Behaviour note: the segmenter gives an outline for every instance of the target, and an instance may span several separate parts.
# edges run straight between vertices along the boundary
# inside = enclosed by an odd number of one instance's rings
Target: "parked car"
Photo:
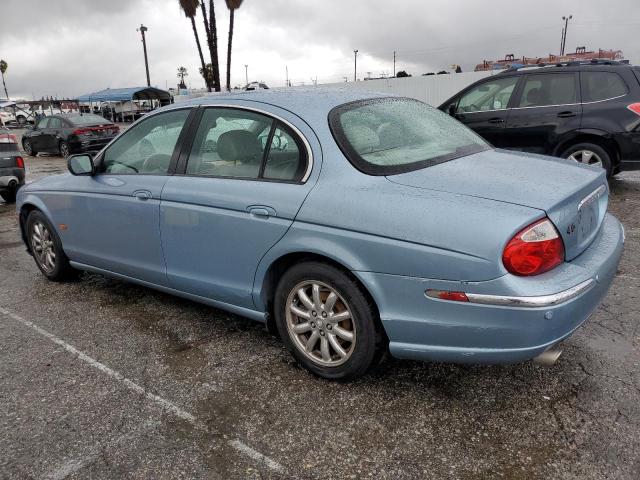
[[[474,83],[443,103],[439,108],[453,116],[497,147],[556,156],[588,164],[602,166],[610,176],[625,170],[640,170],[640,68],[615,62],[574,62],[549,66],[514,68]]]
[[[22,143],[24,150],[28,155],[33,156],[41,152],[59,154],[66,157],[73,153],[85,152],[90,153],[96,153],[112,140],[119,133],[119,127],[102,117],[94,114],[64,114],[45,117],[39,120],[35,126],[25,132],[22,138]]]
[[[16,136],[10,133],[8,129],[0,127],[0,197],[7,203],[12,203],[16,201],[17,190],[25,184],[25,168],[24,161],[19,150]]]
[[[204,97],[155,110],[117,138],[96,156],[76,155],[69,158],[69,174],[44,178],[19,190],[17,207],[23,239],[42,273],[51,280],[64,280],[79,270],[97,272],[211,305],[266,323],[277,332],[298,361],[315,374],[336,380],[364,375],[387,347],[395,357],[454,362],[493,363],[517,362],[533,358],[552,360],[559,354],[556,345],[576,330],[599,304],[613,281],[623,248],[623,227],[607,210],[609,192],[604,170],[555,158],[496,150],[475,133],[441,112],[415,100],[349,91],[317,89]]]

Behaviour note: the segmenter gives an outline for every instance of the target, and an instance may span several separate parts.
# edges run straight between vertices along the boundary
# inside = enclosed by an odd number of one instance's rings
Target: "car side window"
[[[106,150],[103,158],[101,170],[105,173],[112,174],[143,174],[162,175],[167,174],[172,156],[179,136],[191,109],[178,109],[153,115],[130,128]]]
[[[520,107],[535,107],[573,104],[577,102],[576,78],[574,73],[561,74],[553,73],[551,74],[531,74],[526,76],[523,90],[518,105]]]
[[[597,72],[581,72],[582,101],[586,103],[600,101],[622,96],[627,94],[628,90],[625,82],[617,73],[609,72]]]
[[[39,121],[38,126],[37,124],[37,129],[44,129],[48,128],[49,120],[51,120],[47,117]]]
[[[508,77],[493,79],[479,85],[467,92],[460,98],[457,108],[457,113],[469,113],[483,111],[497,110],[506,109],[511,96],[518,81],[518,76]]]
[[[56,117],[53,117],[49,119],[49,121],[48,128],[57,129],[63,128],[63,127],[61,119]]]
[[[304,154],[305,150],[299,138],[285,125],[278,123],[274,131],[266,161],[263,174],[264,178],[288,181],[301,181],[305,173],[307,165],[307,160]]]

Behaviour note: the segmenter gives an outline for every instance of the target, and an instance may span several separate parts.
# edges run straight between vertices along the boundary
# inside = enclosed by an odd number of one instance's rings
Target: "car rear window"
[[[617,73],[609,72],[592,72],[581,72],[582,96],[584,102],[595,102],[622,96],[627,94],[628,90],[626,85],[622,78]]]
[[[111,124],[112,122],[98,115],[92,114],[84,114],[82,115],[79,114],[75,115],[69,115],[65,118],[75,125],[96,125]]]
[[[420,169],[492,148],[482,138],[460,123],[442,112],[416,100],[404,98],[380,98],[349,103],[334,108],[329,115],[329,123],[336,142],[350,162],[359,170],[370,175],[390,175]]]

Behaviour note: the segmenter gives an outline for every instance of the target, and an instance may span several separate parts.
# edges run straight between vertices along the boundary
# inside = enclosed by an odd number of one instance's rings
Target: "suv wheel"
[[[564,158],[588,165],[599,166],[607,171],[607,178],[611,177],[612,167],[611,157],[608,152],[603,148],[598,145],[590,143],[582,143],[569,147],[561,156]]]
[[[377,313],[375,308],[356,282],[339,269],[327,264],[318,262],[305,262],[292,267],[282,277],[275,292],[274,305],[275,320],[281,338],[298,362],[314,374],[329,379],[351,379],[361,376],[380,358],[382,337],[376,318]]]

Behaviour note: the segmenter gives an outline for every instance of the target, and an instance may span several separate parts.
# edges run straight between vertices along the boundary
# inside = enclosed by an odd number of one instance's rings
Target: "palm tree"
[[[207,37],[207,41],[210,53],[213,78],[213,86],[215,91],[219,92],[221,88],[219,70],[219,65],[217,43],[217,29],[215,12],[213,0],[209,0],[209,17],[207,20],[207,11],[204,0],[201,0],[200,5],[203,15],[203,20]]]
[[[240,8],[243,0],[226,0],[226,4],[230,12],[230,16],[229,25],[227,57],[227,64],[226,87],[227,91],[230,91],[230,75],[231,63],[232,43],[234,24],[234,13],[236,9]]]
[[[181,66],[177,68],[177,77],[181,79],[180,80],[179,88],[183,88],[183,89],[187,88],[185,83],[184,81],[184,77],[188,76],[188,74],[187,69],[183,66]]]
[[[190,19],[192,26],[199,56],[201,63],[201,71],[204,72],[206,67],[197,30],[195,20],[197,9],[200,3],[199,0],[179,0],[179,3],[186,17]],[[207,88],[209,92],[212,90],[212,83],[208,82],[208,77],[204,77]]]
[[[4,60],[0,60],[0,73],[2,77],[2,80],[6,97],[8,101],[9,98],[5,81],[4,76],[5,73],[7,69],[8,65]]]

